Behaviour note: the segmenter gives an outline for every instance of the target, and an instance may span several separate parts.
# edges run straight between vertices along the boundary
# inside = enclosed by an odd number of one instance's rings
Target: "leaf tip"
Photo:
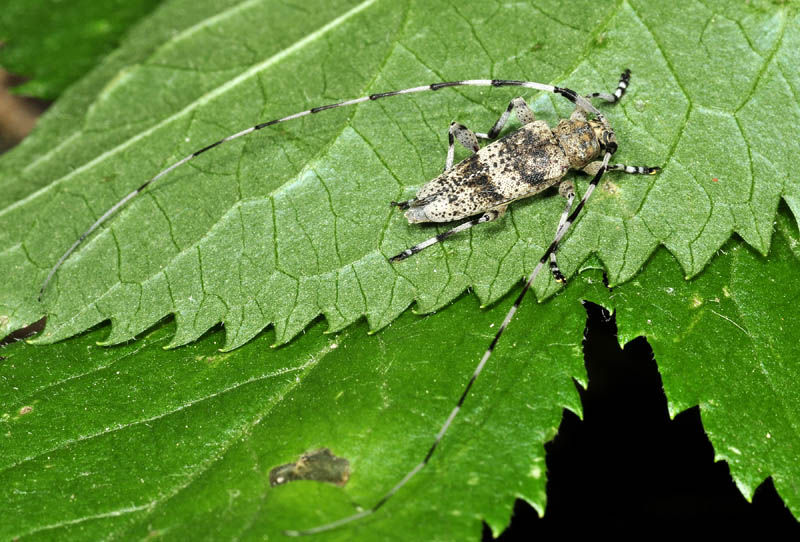
[[[53,341],[49,341],[46,337],[53,335],[49,333],[46,335],[43,333],[39,333],[30,337],[22,339],[24,343],[32,346],[52,344]]]

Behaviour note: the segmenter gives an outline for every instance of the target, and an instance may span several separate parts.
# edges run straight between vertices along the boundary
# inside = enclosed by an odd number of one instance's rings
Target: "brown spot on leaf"
[[[272,468],[269,474],[270,485],[275,486],[298,480],[310,480],[331,483],[336,485],[343,486],[348,482],[350,474],[349,460],[337,457],[327,448],[322,448],[302,454],[296,462],[282,465]]]
[[[604,188],[606,192],[612,195],[617,194],[619,191],[619,186],[617,185],[613,182],[609,180],[608,180],[604,182]]]
[[[33,407],[29,406],[22,406],[24,407],[20,408],[19,413],[20,415],[24,415],[29,413],[33,411]]]

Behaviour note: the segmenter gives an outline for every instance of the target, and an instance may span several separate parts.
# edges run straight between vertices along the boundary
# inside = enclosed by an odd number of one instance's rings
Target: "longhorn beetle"
[[[219,140],[188,155],[160,172],[123,198],[99,217],[60,258],[48,274],[39,292],[40,302],[48,284],[61,265],[84,240],[122,207],[157,180],[198,156],[222,144],[270,126],[327,110],[395,96],[459,86],[519,87],[559,94],[576,105],[569,119],[563,119],[552,129],[544,121],[536,121],[533,113],[522,97],[515,97],[487,133],[474,132],[461,124],[451,123],[448,133],[449,144],[443,173],[422,186],[414,199],[390,204],[404,210],[409,223],[446,222],[477,216],[455,227],[405,250],[389,260],[397,263],[444,239],[482,223],[495,220],[502,216],[511,202],[536,194],[556,184],[566,202],[554,238],[536,265],[477,366],[454,407],[440,429],[424,458],[370,508],[330,523],[300,531],[285,531],[286,535],[298,536],[328,531],[374,513],[427,464],[458,413],[472,386],[482,371],[500,338],[539,272],[549,259],[550,270],[557,281],[566,282],[555,261],[558,246],[606,171],[620,171],[631,174],[656,174],[660,168],[643,166],[609,165],[610,156],[618,150],[616,136],[607,119],[589,100],[596,98],[615,104],[624,94],[630,81],[630,70],[625,70],[613,94],[597,92],[583,96],[570,89],[535,82],[511,80],[466,80],[438,83],[370,95],[310,109],[258,124]],[[572,210],[575,193],[573,182],[562,179],[570,169],[579,169],[592,176],[590,183],[576,207]],[[522,124],[518,130],[496,139],[513,111]],[[455,140],[472,152],[471,156],[453,166]],[[496,140],[482,148],[478,144],[479,139]]]

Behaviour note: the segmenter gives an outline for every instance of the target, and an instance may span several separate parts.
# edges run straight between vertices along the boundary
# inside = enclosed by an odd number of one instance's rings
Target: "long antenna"
[[[196,151],[179,160],[158,173],[139,187],[125,196],[99,217],[64,253],[50,270],[39,291],[38,301],[41,302],[46,288],[58,270],[74,251],[96,230],[119,210],[149,186],[175,169],[204,153],[227,142],[234,140],[270,126],[327,110],[400,95],[439,90],[446,87],[467,86],[487,86],[496,87],[515,86],[559,94],[576,104],[576,106],[595,115],[609,131],[613,132],[604,116],[585,98],[568,89],[540,83],[524,81],[490,79],[492,80],[466,80],[436,83],[388,92],[379,93],[313,108],[258,124],[223,138]],[[621,82],[617,91],[621,93],[625,88]],[[616,149],[608,149],[612,153]],[[603,94],[603,99],[609,99]]]

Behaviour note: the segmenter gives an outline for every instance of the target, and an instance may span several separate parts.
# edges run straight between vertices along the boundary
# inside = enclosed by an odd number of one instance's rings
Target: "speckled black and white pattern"
[[[409,222],[450,222],[479,214],[516,200],[534,195],[558,183],[570,168],[580,169],[601,154],[602,148],[597,136],[603,128],[600,122],[571,119],[561,121],[554,130],[542,121],[533,121],[514,132],[486,146],[424,185],[419,191],[416,198],[408,202],[409,207],[405,214]]]

